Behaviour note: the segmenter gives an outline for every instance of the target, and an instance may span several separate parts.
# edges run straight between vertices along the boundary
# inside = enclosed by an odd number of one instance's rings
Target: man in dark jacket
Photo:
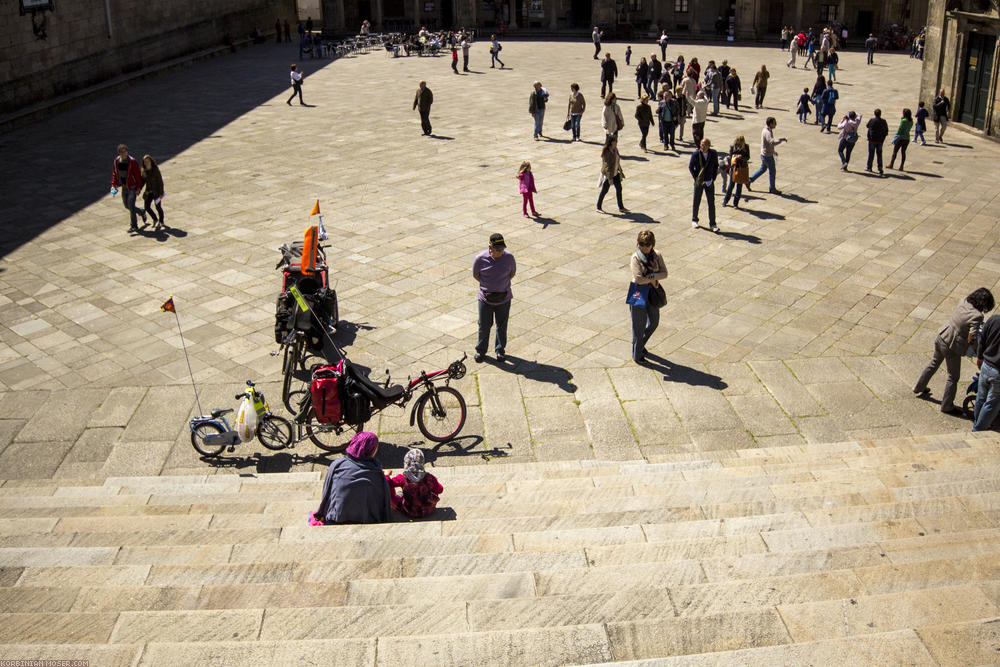
[[[423,132],[424,135],[430,135],[432,130],[429,115],[430,109],[433,102],[433,95],[431,91],[427,86],[425,81],[420,81],[419,86],[414,99],[413,109],[419,109],[419,113]]]
[[[946,95],[943,87],[934,99],[932,104],[933,116],[933,120],[935,124],[935,143],[942,143],[944,134],[947,126],[951,105],[950,101]]]
[[[718,233],[719,229],[716,224],[716,218],[714,196],[714,180],[718,174],[718,155],[716,151],[711,149],[711,141],[706,138],[701,141],[699,150],[693,153],[689,162],[689,170],[694,180],[694,190],[692,214],[692,228],[698,228],[698,214],[703,192],[707,198],[710,226],[711,231]]]
[[[874,109],[874,117],[867,122],[868,155],[866,171],[871,172],[873,164],[873,159],[877,157],[878,174],[884,175],[883,168],[883,145],[888,133],[888,126],[886,121],[882,118],[880,109]]]
[[[985,323],[979,340],[977,356],[977,364],[980,369],[978,392],[974,410],[974,421],[972,430],[975,432],[989,430],[1000,410],[1000,315],[994,314]]]
[[[606,53],[605,58],[600,64],[602,72],[601,77],[602,84],[601,93],[602,98],[606,96],[606,92],[613,92],[613,83],[618,74],[617,66],[610,53]]]

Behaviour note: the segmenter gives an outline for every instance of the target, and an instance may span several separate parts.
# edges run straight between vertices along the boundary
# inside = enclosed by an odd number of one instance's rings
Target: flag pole
[[[178,314],[174,308],[175,320],[176,318],[179,333],[182,344],[182,346],[192,382],[192,386],[194,391],[197,406],[200,414],[204,414],[200,404],[200,400],[198,395],[192,368],[190,362],[189,356],[187,352]]]

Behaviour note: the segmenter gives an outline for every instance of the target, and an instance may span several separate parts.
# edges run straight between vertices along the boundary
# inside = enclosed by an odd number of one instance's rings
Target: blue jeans
[[[776,168],[774,158],[773,156],[767,156],[761,155],[761,165],[757,171],[750,177],[750,182],[752,183],[765,171],[767,171],[769,176],[769,190],[775,190]]]
[[[134,189],[123,187],[120,191],[124,208],[130,212],[130,224],[133,228],[137,227],[137,215],[144,215],[142,210],[136,206],[137,191]]]
[[[719,115],[720,101],[720,89],[712,87],[712,98],[713,110],[712,115]]]
[[[572,138],[575,139],[580,139],[580,126],[582,115],[582,113],[574,113],[570,115]]]
[[[849,164],[850,159],[855,143],[849,141],[845,138],[840,141],[838,148],[838,153],[843,165]]]
[[[867,54],[867,64],[869,65],[873,64],[873,51],[868,49]]]
[[[831,64],[827,66],[828,72],[828,81],[836,81],[835,71],[836,73],[836,66]]]
[[[724,204],[728,204],[733,194],[734,186],[735,188],[735,205],[738,207],[739,202],[742,195],[742,191],[743,185],[740,183],[736,183],[730,180],[728,187],[726,188],[726,192],[724,200]]]
[[[534,115],[534,137],[542,136],[542,125],[545,113],[545,109],[537,109]]]
[[[974,409],[974,422],[972,430],[975,432],[989,430],[1000,410],[1000,372],[988,362],[984,362],[980,370],[978,385],[978,391]]]
[[[477,354],[485,355],[488,347],[490,331],[495,320],[496,326],[495,351],[498,355],[504,353],[507,341],[507,329],[511,303],[510,299],[504,303],[494,305],[479,299],[478,304],[478,338],[475,350]]]
[[[639,362],[644,359],[646,352],[645,345],[658,326],[660,313],[658,308],[647,306],[630,306],[632,325],[632,355],[634,361]]]
[[[835,110],[825,110],[822,115],[823,115],[823,119],[821,122],[821,130],[831,131],[832,127],[832,123],[836,112]]]
[[[926,143],[924,136],[925,128],[920,128],[919,126],[915,126],[913,141],[915,144],[919,139],[922,143]]]

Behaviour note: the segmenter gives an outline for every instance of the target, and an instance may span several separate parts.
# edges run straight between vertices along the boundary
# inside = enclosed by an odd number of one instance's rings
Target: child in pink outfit
[[[390,503],[393,508],[413,518],[422,518],[433,512],[443,491],[443,487],[433,475],[424,470],[425,459],[421,450],[415,448],[408,451],[404,459],[404,471],[391,479],[387,473],[386,478],[390,488]]]
[[[537,192],[531,168],[530,162],[524,161],[519,170],[517,176],[519,183],[519,190],[523,198],[523,203],[522,208],[524,217],[528,217],[528,206],[530,205],[532,215],[538,217],[539,213],[535,209],[533,201],[533,193]]]

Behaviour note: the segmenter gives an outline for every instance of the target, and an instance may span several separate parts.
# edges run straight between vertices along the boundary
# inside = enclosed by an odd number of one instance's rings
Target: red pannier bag
[[[340,395],[341,383],[343,375],[344,363],[342,359],[335,365],[320,366],[313,370],[310,391],[313,404],[313,409],[318,422],[323,423],[338,423],[342,416]]]

